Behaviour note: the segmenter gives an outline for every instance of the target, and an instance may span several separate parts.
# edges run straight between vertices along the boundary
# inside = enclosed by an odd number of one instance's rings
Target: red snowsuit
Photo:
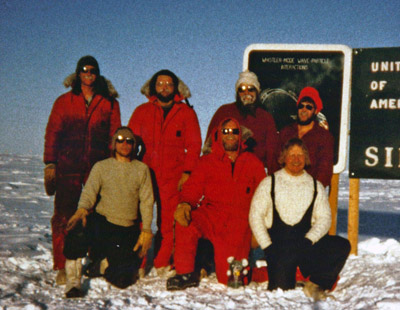
[[[183,172],[191,172],[196,164],[200,155],[201,145],[201,135],[198,120],[195,111],[184,103],[179,101],[176,101],[164,120],[164,113],[155,96],[149,98],[148,102],[137,107],[132,115],[128,125],[136,135],[142,139],[145,146],[145,152],[143,160],[155,174],[155,179],[159,194],[159,199],[161,206],[159,211],[161,220],[159,224],[159,230],[161,234],[161,246],[153,264],[157,268],[169,266],[173,248],[173,214],[179,201],[178,183],[181,177]]]
[[[277,131],[274,120],[271,114],[261,108],[257,108],[255,113],[256,117],[248,114],[246,118],[241,114],[235,102],[221,106],[215,113],[209,125],[206,138],[208,138],[211,132],[223,119],[234,117],[241,125],[246,127],[252,131],[253,135],[252,137],[257,143],[254,149],[254,153],[264,164],[264,166],[268,168],[268,174],[272,174],[280,168],[277,162],[277,157],[279,154],[279,141]]]
[[[319,181],[326,187],[330,185],[333,172],[333,154],[334,140],[332,134],[327,130],[320,126],[319,126],[318,122],[314,121],[314,125],[312,129],[303,136],[302,138],[308,150],[311,163],[311,166],[306,167],[306,171],[312,176]],[[280,133],[281,149],[287,141],[294,137],[298,138],[298,123],[293,123],[282,129]]]
[[[52,227],[54,270],[63,269],[65,264],[65,258],[63,254],[64,240],[66,233],[66,225],[70,217],[75,213],[83,185],[92,167],[98,161],[110,157],[109,143],[116,129],[121,126],[119,103],[114,99],[108,99],[96,94],[87,109],[82,93],[78,96],[71,91],[60,96],[54,103],[46,129],[44,152],[44,163],[56,163],[56,186],[54,214],[51,221]]]
[[[226,154],[220,138],[221,126],[218,126],[218,137],[215,141],[216,127],[213,134],[212,151],[209,155],[203,155],[188,181],[183,186],[181,201],[189,203],[192,207],[192,220],[188,228],[176,223],[175,228],[175,263],[177,274],[183,274],[193,272],[198,239],[203,237],[211,241],[214,247],[216,274],[219,282],[227,285],[228,277],[226,273],[229,267],[227,259],[230,255],[240,260],[249,256],[251,233],[248,220],[250,204],[253,194],[259,183],[266,175],[263,165],[253,153],[243,151],[243,144],[240,148],[239,154],[233,166],[231,161]],[[203,196],[200,207],[195,208]]]

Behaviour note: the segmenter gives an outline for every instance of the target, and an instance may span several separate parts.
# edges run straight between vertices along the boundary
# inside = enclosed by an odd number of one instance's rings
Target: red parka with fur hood
[[[137,107],[132,115],[128,125],[144,144],[145,152],[142,161],[147,164],[154,173],[156,185],[155,187],[159,210],[158,224],[162,239],[159,250],[154,261],[154,267],[159,268],[169,266],[173,248],[173,214],[179,201],[178,183],[184,172],[191,172],[199,159],[201,148],[201,134],[197,116],[194,110],[182,101],[190,96],[189,88],[179,78],[178,92],[175,96],[172,108],[164,119],[164,111],[158,102],[157,97],[150,95],[150,80],[145,83],[141,89],[142,93],[148,97],[149,101]]]
[[[117,128],[121,126],[119,103],[115,99],[117,93],[109,81],[107,84],[109,97],[105,98],[99,94],[95,94],[88,108],[82,93],[77,95],[72,90],[60,96],[54,103],[46,129],[44,151],[44,163],[56,163],[56,185],[54,214],[51,221],[52,227],[54,270],[63,269],[65,264],[65,258],[63,254],[64,240],[66,233],[66,225],[70,217],[75,213],[83,185],[87,178],[93,165],[98,161],[108,158],[110,154],[110,141]],[[63,82],[66,87],[72,86],[75,80],[76,75],[72,74]]]
[[[221,124],[226,120],[223,120],[218,127],[213,130],[210,136],[212,140],[211,153],[203,155],[188,181],[183,186],[181,201],[189,203],[193,207],[191,224],[186,228],[176,223],[176,240],[175,259],[176,269],[179,274],[193,272],[198,238],[203,237],[210,240],[214,246],[216,270],[217,277],[219,282],[226,284],[227,280],[226,272],[228,268],[227,258],[232,255],[237,259],[247,258],[250,248],[251,233],[248,220],[249,208],[255,190],[260,182],[266,175],[263,164],[254,154],[245,151],[245,145],[239,139],[239,154],[234,164],[225,152],[221,139]],[[209,153],[208,149],[203,149],[203,153]],[[238,126],[238,122],[234,120]]]

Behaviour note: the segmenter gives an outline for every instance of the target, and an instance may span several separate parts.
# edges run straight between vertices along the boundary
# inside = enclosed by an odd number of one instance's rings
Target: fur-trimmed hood
[[[190,98],[191,96],[190,90],[188,86],[178,77],[178,82],[179,80],[178,87],[178,91],[179,93],[183,98],[184,99]],[[150,84],[151,78],[145,82],[141,89],[141,93],[147,97],[148,98],[150,98]]]
[[[115,88],[111,82],[111,81],[100,75],[98,78],[103,78],[106,83],[108,91],[109,96],[114,99],[119,97],[119,95]],[[76,79],[76,73],[72,73],[64,79],[63,85],[67,88],[72,87]]]
[[[210,135],[206,140],[202,149],[202,155],[206,155],[211,153],[215,147],[215,145],[213,148],[213,143],[217,143],[221,144],[220,139],[215,139],[215,137],[216,133],[221,131],[221,124],[227,119],[224,119],[217,128],[214,128],[214,129]],[[248,128],[244,126],[240,125],[241,139],[240,138],[241,144],[240,142],[239,147],[241,151],[245,150],[248,146],[244,143],[253,136],[253,132]],[[231,119],[236,122],[238,122],[234,119],[230,118]]]

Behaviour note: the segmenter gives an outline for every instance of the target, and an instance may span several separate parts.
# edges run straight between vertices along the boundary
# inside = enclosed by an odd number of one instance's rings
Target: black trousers
[[[337,280],[337,278],[345,263],[350,251],[350,244],[347,239],[337,236],[332,236],[326,235],[306,251],[283,241],[275,243],[273,243],[273,256],[267,259],[269,282],[268,289],[273,290],[277,288],[281,288],[285,290],[294,288],[296,283],[296,270],[298,266],[301,272],[305,278],[309,276],[311,281],[319,285],[325,290],[331,289]]]
[[[107,258],[109,265],[105,272],[104,276],[108,282],[120,288],[124,288],[132,284],[136,281],[139,267],[140,269],[141,260],[133,249],[138,239],[140,232],[139,225],[134,225],[129,227],[125,227],[113,224],[107,221],[105,217],[95,212],[87,216],[87,224],[84,228],[80,223],[71,231],[68,234],[65,239],[64,254],[66,258],[74,260],[81,257],[85,257],[89,250],[91,260],[98,261]]]

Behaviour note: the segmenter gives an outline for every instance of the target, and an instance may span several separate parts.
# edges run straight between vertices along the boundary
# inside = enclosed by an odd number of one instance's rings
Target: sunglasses
[[[243,86],[245,85],[241,86],[238,88],[238,92],[241,93],[245,92],[247,88],[248,92],[255,92],[256,90],[257,89],[253,86]]]
[[[298,106],[298,110],[300,110],[304,108],[304,106],[307,110],[311,111],[315,108],[314,107],[313,105],[305,105],[301,103],[299,103]]]
[[[92,69],[85,66],[84,66],[81,68],[81,72],[86,73],[95,74],[93,75],[98,75],[98,69],[94,68],[92,68]]]
[[[127,144],[132,145],[134,144],[134,140],[131,138],[125,138],[122,136],[118,136],[116,140],[116,142],[121,144],[125,142],[125,140]]]
[[[239,129],[235,128],[237,129],[227,128],[225,128],[221,130],[223,135],[233,134],[234,135],[239,135]]]

